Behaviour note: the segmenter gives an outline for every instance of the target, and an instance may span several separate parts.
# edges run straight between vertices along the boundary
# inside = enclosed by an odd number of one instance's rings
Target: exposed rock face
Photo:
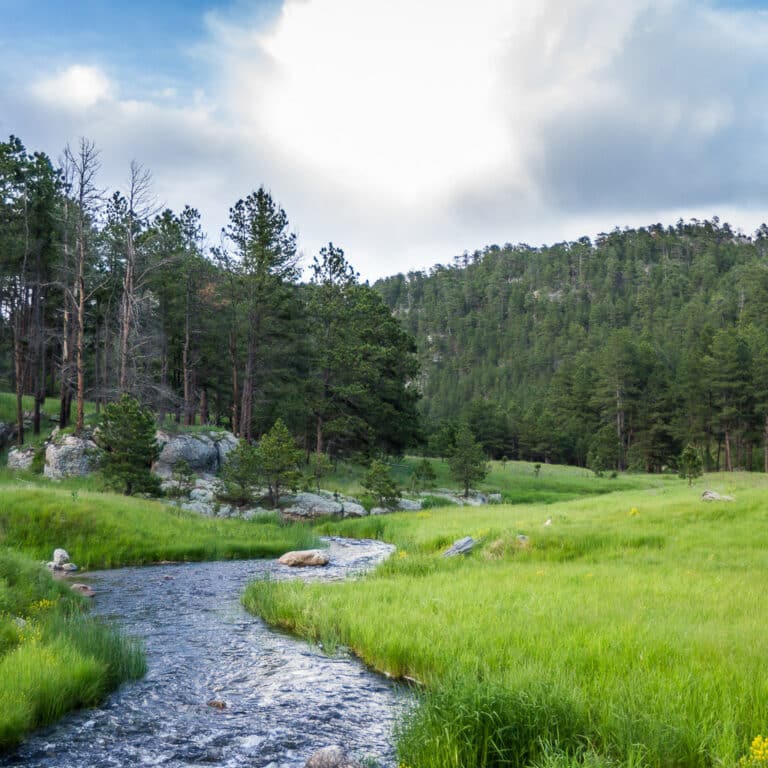
[[[339,516],[343,514],[344,505],[341,501],[310,493],[299,493],[293,497],[289,506],[281,510],[281,515],[287,520],[303,520],[331,516]]]
[[[345,500],[342,502],[343,510],[343,517],[362,517],[368,515],[368,511],[361,504]]]
[[[60,479],[65,477],[86,475],[95,470],[98,463],[100,449],[90,438],[71,435],[66,435],[55,439],[48,443],[45,453],[45,459],[44,476],[53,479]]]
[[[329,558],[322,550],[302,550],[300,551],[291,551],[281,556],[277,561],[282,564],[293,567],[314,566],[326,566],[329,562]]]
[[[223,466],[227,455],[237,444],[237,438],[229,432],[216,432],[172,435],[163,431],[158,431],[155,438],[162,447],[161,452],[153,467],[155,473],[164,477],[170,476],[176,463],[186,461],[193,472],[200,473],[216,473]]]
[[[8,468],[15,471],[24,471],[30,469],[35,456],[35,449],[31,447],[25,448],[11,448],[8,453],[7,462]]]
[[[363,768],[362,764],[348,756],[342,748],[337,745],[332,745],[318,750],[311,755],[305,764],[305,768]]]

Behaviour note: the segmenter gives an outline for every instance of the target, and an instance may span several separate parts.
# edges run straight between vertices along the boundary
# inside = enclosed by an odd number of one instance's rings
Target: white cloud
[[[418,0],[286,0],[281,12],[266,28],[262,19],[207,16],[209,39],[196,50],[208,63],[210,78],[192,88],[158,91],[151,101],[119,98],[129,85],[110,81],[100,69],[78,64],[39,79],[32,87],[32,101],[18,106],[55,156],[62,143],[87,134],[104,149],[106,185],[123,180],[132,157],[152,168],[162,199],[177,208],[187,202],[201,209],[214,241],[233,201],[264,183],[284,206],[308,254],[330,240],[344,247],[353,263],[367,277],[450,260],[454,254],[493,242],[551,242],[624,225],[676,220],[678,216],[731,216],[735,226],[752,227],[768,201],[768,165],[763,148],[768,119],[762,107],[768,96],[768,16],[754,12],[730,12],[696,0],[537,0]],[[13,128],[29,142],[24,125]]]
[[[95,67],[76,64],[70,66],[54,75],[39,80],[32,85],[32,93],[36,99],[49,106],[69,110],[88,109],[112,96],[113,87],[108,78],[101,70]]]

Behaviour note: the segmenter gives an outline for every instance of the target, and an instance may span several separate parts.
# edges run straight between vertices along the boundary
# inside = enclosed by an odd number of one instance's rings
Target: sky
[[[768,0],[535,0],[134,0],[130,2],[0,0],[0,137],[19,136],[29,150],[41,150],[58,160],[65,145],[86,136],[100,148],[102,188],[124,190],[132,159],[151,170],[158,203],[179,211],[186,203],[200,209],[210,245],[218,245],[231,205],[263,184],[285,210],[307,261],[331,240],[366,279],[426,268],[494,243],[548,244],[626,227],[718,216],[749,235],[768,217]]]

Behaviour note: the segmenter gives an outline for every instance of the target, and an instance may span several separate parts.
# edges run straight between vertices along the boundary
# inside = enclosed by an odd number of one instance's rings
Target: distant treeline
[[[182,424],[224,424],[246,440],[258,438],[280,417],[307,449],[341,454],[401,451],[417,439],[416,389],[410,385],[417,373],[414,343],[373,288],[361,283],[341,250],[330,244],[315,257],[309,282],[300,285],[295,239],[285,213],[263,187],[233,204],[220,247],[207,249],[198,211],[188,206],[180,213],[155,207],[150,173],[132,162],[126,190],[109,194],[99,188],[99,151],[88,139],[66,148],[59,168],[43,153],[30,153],[17,137],[0,144],[0,387],[16,392],[18,440],[22,441],[25,422],[21,397],[34,395],[33,432],[41,431],[40,409],[47,395],[60,397],[59,424],[84,428],[84,400],[95,401],[97,408],[129,392],[154,409],[161,422],[170,417]]]
[[[445,454],[458,421],[467,419],[491,456],[654,471],[673,466],[686,443],[699,447],[708,469],[768,469],[768,228],[764,225],[749,238],[716,219],[624,230],[541,248],[519,245],[491,246],[425,272],[402,274],[378,282],[375,287],[417,341],[420,364],[421,409],[432,453]]]

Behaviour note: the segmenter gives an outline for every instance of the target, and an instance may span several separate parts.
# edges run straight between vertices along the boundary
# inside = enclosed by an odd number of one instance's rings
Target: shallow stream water
[[[291,569],[272,560],[237,561],[168,565],[97,572],[77,577],[97,590],[92,613],[113,619],[127,633],[145,640],[149,673],[142,680],[124,685],[99,707],[74,713],[50,727],[36,732],[11,754],[0,757],[0,766],[91,768],[146,766],[186,767],[195,766],[299,768],[314,750],[337,742],[359,759],[370,758],[383,767],[395,764],[391,732],[394,719],[405,704],[406,695],[395,684],[367,669],[360,661],[346,653],[328,656],[319,648],[272,629],[243,609],[238,600],[247,582],[257,577],[333,580],[355,576],[386,557],[392,548],[379,542],[332,539],[328,542],[332,562],[324,568]],[[208,706],[210,700],[224,701],[223,710]]]

